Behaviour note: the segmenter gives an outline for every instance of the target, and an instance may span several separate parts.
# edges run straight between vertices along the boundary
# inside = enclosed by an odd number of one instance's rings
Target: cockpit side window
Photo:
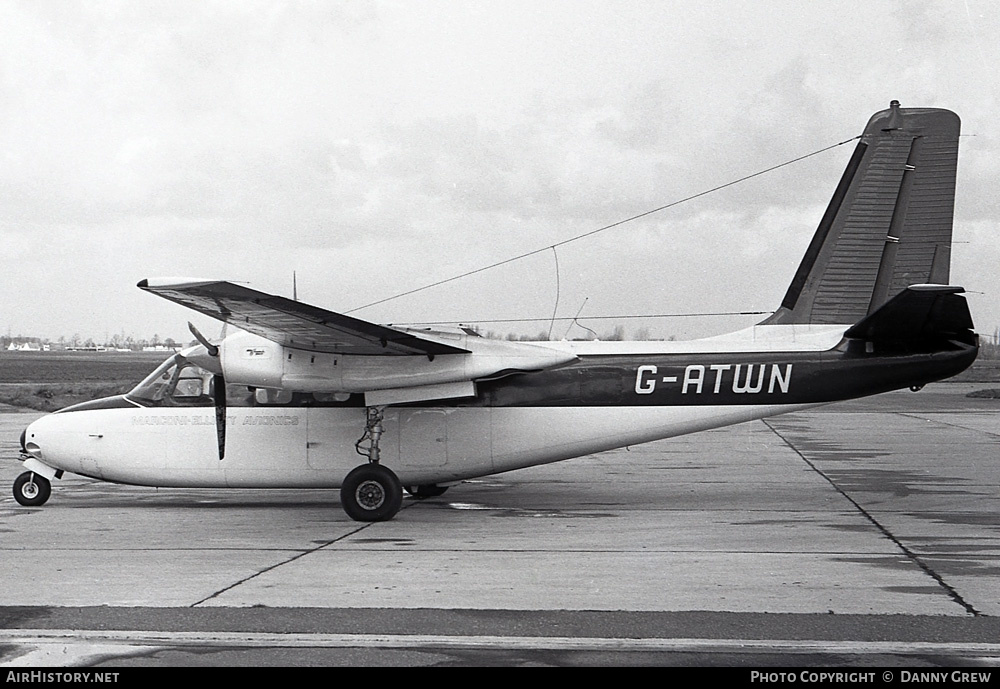
[[[172,386],[168,388],[165,400],[170,406],[213,406],[212,387],[212,374],[193,364],[188,364],[180,367]]]

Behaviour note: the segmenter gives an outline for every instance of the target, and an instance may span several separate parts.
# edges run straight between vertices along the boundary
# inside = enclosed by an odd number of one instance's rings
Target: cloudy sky
[[[219,326],[134,287],[146,276],[193,276],[241,281],[256,289],[291,296],[294,270],[302,300],[340,313],[540,249],[857,136],[871,114],[897,99],[905,106],[949,107],[963,118],[952,281],[967,287],[978,329],[991,334],[1000,324],[1000,237],[998,97],[1000,90],[1000,4],[993,0],[691,1],[539,0],[284,2],[0,0],[0,327],[4,334],[103,338],[118,333],[188,339],[187,320],[215,333]],[[446,284],[352,312],[376,322],[460,320],[502,333],[548,331],[553,309],[604,333],[616,323],[587,316],[762,311],[776,309],[853,148],[852,143],[624,225]],[[692,337],[743,327],[761,316],[622,320],[629,333],[646,326],[657,336]],[[562,323],[552,336],[585,334]],[[525,323],[485,323],[513,318],[543,320]]]

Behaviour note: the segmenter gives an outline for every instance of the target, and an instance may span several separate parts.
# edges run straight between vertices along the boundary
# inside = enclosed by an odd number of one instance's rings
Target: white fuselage
[[[366,460],[354,449],[365,428],[364,406],[229,406],[226,411],[225,458],[219,459],[215,409],[211,406],[144,406],[132,403],[118,408],[87,409],[53,414],[39,419],[26,430],[32,469],[44,474],[61,470],[110,481],[148,486],[251,487],[338,487],[351,469]],[[815,404],[709,404],[664,406],[641,404],[642,394],[614,405],[430,406],[386,406],[380,447],[380,462],[394,471],[404,485],[443,483],[502,472],[799,410]],[[844,327],[758,326],[727,337],[690,342],[620,343],[607,342],[539,343],[555,352],[567,352],[575,356],[600,355],[642,355],[706,352],[802,352],[826,350],[837,342]],[[644,379],[646,366],[635,368]]]
[[[230,408],[227,414],[227,455],[220,461],[216,448],[216,430],[212,408],[138,408],[130,409],[102,409],[46,416],[29,426],[27,437],[41,448],[39,460],[54,468],[99,479],[130,484],[167,487],[338,487],[349,471],[363,461],[354,446],[365,426],[364,408],[304,407]],[[541,464],[797,410],[811,405],[690,406],[686,407],[530,407],[496,408],[436,407],[386,408],[381,446],[381,462],[394,471],[404,485],[443,483]]]

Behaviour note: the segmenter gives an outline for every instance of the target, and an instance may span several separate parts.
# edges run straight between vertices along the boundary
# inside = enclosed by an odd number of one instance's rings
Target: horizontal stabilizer
[[[846,337],[873,341],[935,339],[958,339],[966,341],[972,336],[973,323],[966,300],[961,294],[965,289],[957,286],[924,284],[910,286],[895,296],[874,312],[865,317],[845,332]]]

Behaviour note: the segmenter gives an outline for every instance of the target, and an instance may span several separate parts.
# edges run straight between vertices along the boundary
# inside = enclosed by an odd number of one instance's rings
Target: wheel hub
[[[38,486],[33,482],[28,482],[22,486],[21,491],[22,495],[27,499],[32,499],[38,496],[39,490]]]
[[[386,496],[385,491],[381,484],[373,480],[366,480],[360,484],[356,490],[356,496],[358,504],[363,508],[369,510],[373,510],[377,509],[385,502]]]

